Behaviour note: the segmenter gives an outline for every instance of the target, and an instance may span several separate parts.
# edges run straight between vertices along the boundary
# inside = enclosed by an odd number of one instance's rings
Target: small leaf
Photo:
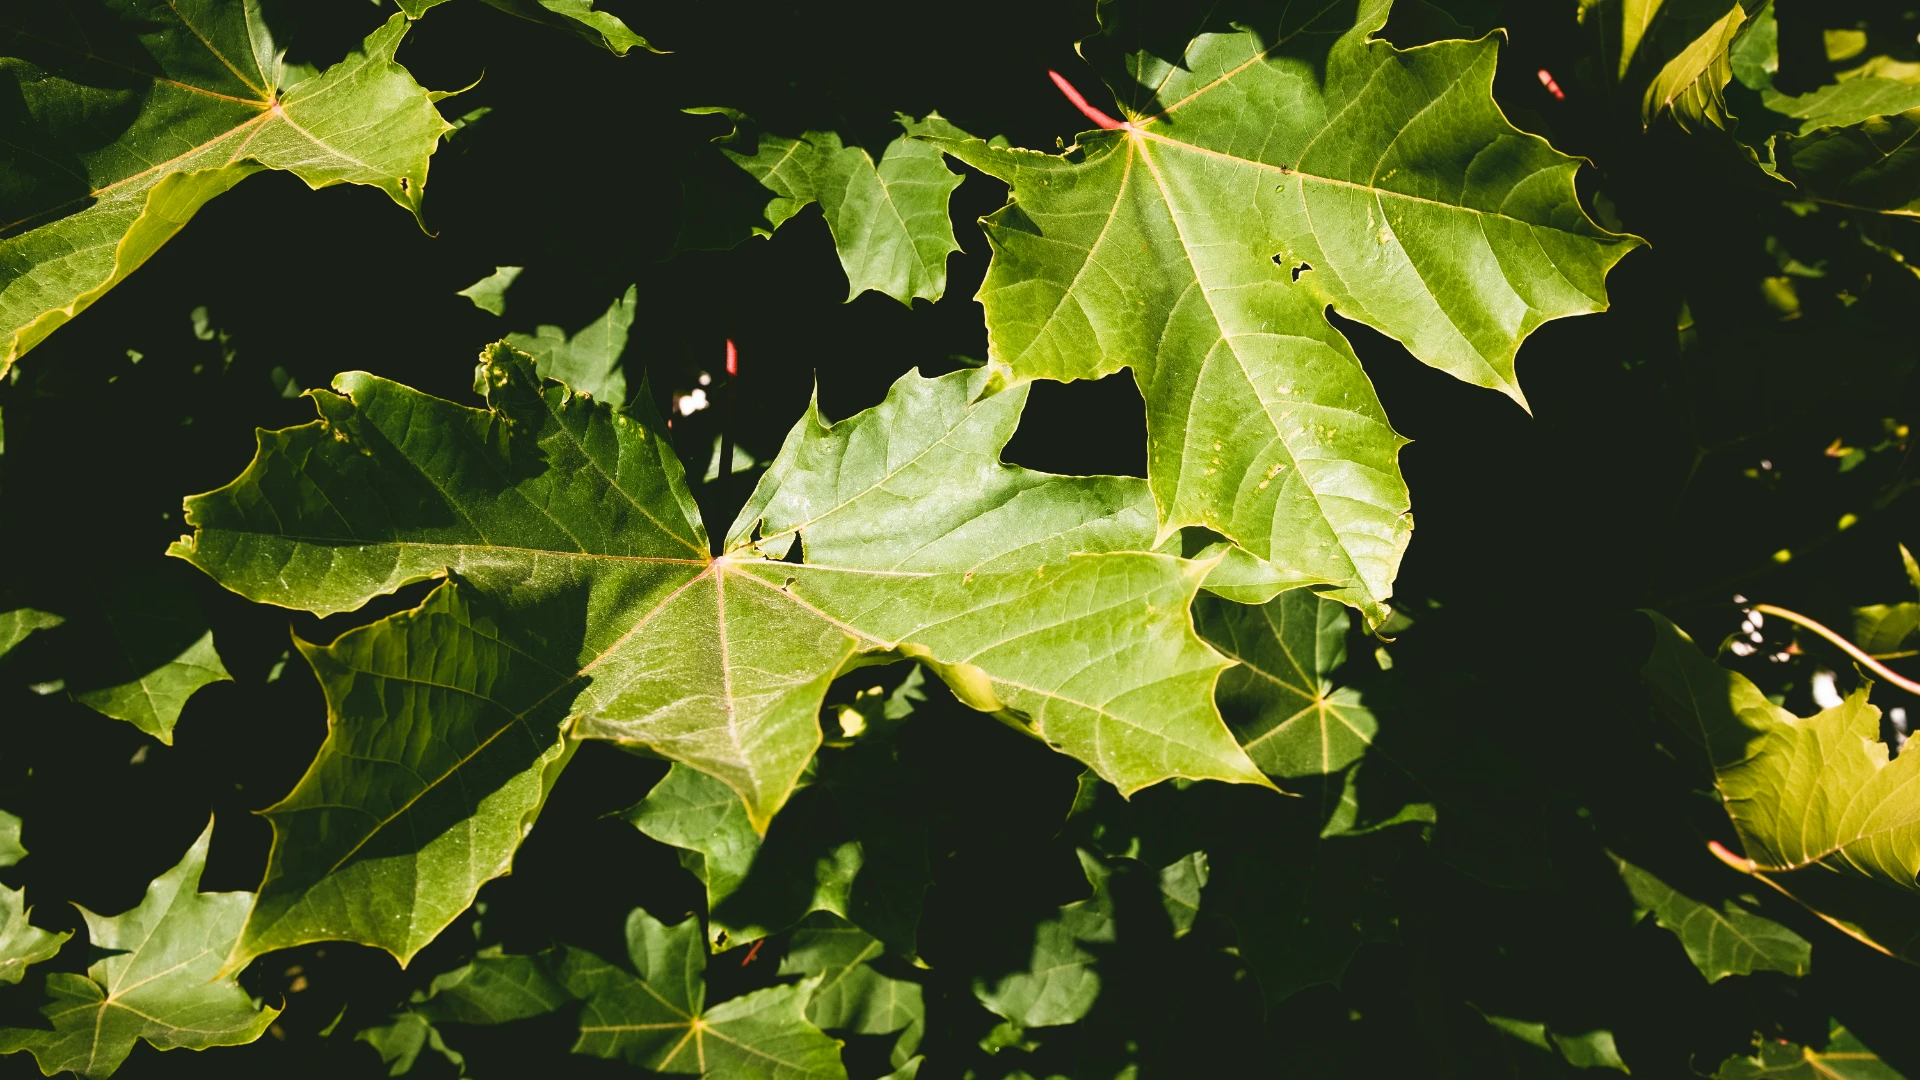
[[[1111,872],[1096,856],[1080,850],[1080,862],[1094,893],[1089,899],[1060,907],[1058,916],[1037,925],[1028,969],[1007,974],[990,983],[983,979],[975,980],[974,994],[988,1009],[1023,1029],[1076,1023],[1087,1015],[1101,992],[1102,982],[1096,968],[1096,957],[1082,946],[1089,943],[1111,943],[1117,941],[1112,898],[1107,888]]]
[[[520,266],[497,266],[494,273],[459,291],[456,295],[466,296],[479,308],[497,316],[504,316],[506,308],[506,293],[516,279],[524,270]]]
[[[1284,592],[1261,606],[1242,605],[1204,593],[1195,600],[1194,615],[1198,633],[1223,654],[1241,663],[1223,673],[1215,693],[1222,713],[1249,755],[1270,776],[1284,778],[1337,773],[1363,756],[1378,730],[1378,723],[1353,688],[1335,688],[1330,675],[1345,662],[1349,622],[1344,605],[1298,588]]]
[[[877,165],[867,150],[843,145],[838,133],[811,131],[797,139],[761,133],[751,118],[733,108],[701,107],[687,113],[724,116],[735,124],[731,131],[713,140],[726,156],[773,194],[750,208],[715,205],[712,192],[688,190],[688,216],[678,245],[683,249],[731,247],[752,235],[767,237],[812,201],[820,204],[849,283],[849,301],[868,290],[880,291],[909,305],[916,297],[936,301],[945,294],[947,255],[958,250],[948,210],[951,193],[964,179],[948,168],[938,147],[904,136],[893,140]],[[901,121],[911,132],[918,122],[902,115]],[[738,224],[730,218],[748,215],[753,220]]]
[[[0,238],[0,372],[142,265],[208,201],[262,168],[289,170],[313,188],[348,182],[378,187],[418,217],[431,156],[449,126],[394,54],[408,28],[407,18],[397,13],[355,52],[318,75],[279,90],[279,52],[262,25],[254,0],[220,0],[181,11],[174,5],[12,5],[1,28],[10,82],[36,86],[36,109],[12,111],[0,136],[16,148],[8,167],[23,173],[8,186],[32,196],[10,203]],[[123,53],[141,58],[133,68],[101,59]]]
[[[1691,132],[1706,124],[1725,129],[1729,122],[1723,90],[1732,77],[1730,49],[1747,20],[1747,12],[1737,3],[1661,68],[1644,92],[1642,108],[1642,125],[1651,124],[1660,114],[1670,110],[1681,129]]]
[[[820,976],[795,984],[764,989],[706,1008],[705,950],[697,918],[669,927],[637,908],[627,919],[629,954],[638,977],[578,950],[568,950],[560,975],[569,992],[583,1001],[576,1053],[618,1059],[659,1073],[707,1075],[752,1080],[846,1080],[838,1044],[807,1020],[804,1010]]]
[[[0,984],[15,984],[21,981],[29,965],[53,958],[71,936],[71,932],[50,932],[32,926],[29,921],[31,910],[25,903],[24,889],[11,889],[0,885]]]
[[[562,30],[607,49],[617,56],[624,56],[634,47],[660,53],[643,37],[633,32],[616,16],[596,9],[596,0],[484,0],[491,6],[515,16]],[[415,19],[447,0],[397,0],[399,8],[409,19]]]
[[[21,844],[21,837],[23,822],[18,816],[0,810],[0,867],[13,866],[26,857],[29,851]]]
[[[420,1014],[409,1012],[396,1016],[391,1023],[361,1030],[354,1035],[355,1041],[366,1043],[381,1055],[382,1063],[389,1066],[388,1076],[397,1076],[409,1074],[423,1050],[430,1049],[439,1054],[461,1075],[465,1076],[465,1060],[463,1055],[447,1046],[437,1028]]]
[[[124,681],[74,693],[75,700],[107,716],[126,721],[170,746],[174,727],[188,700],[204,686],[231,679],[214,648],[214,641],[199,605],[187,590],[166,577],[135,578],[111,596],[105,616],[105,636],[97,657],[103,665],[88,682]]]
[[[561,1008],[572,1000],[556,974],[552,949],[532,956],[508,955],[497,946],[481,950],[467,966],[436,976],[426,991],[414,993],[409,1011],[432,1021],[474,1024],[496,1024],[543,1015]]]
[[[1691,960],[1710,984],[1729,975],[1745,975],[1757,970],[1779,971],[1796,977],[1809,973],[1811,945],[1790,929],[1752,913],[1729,898],[1721,910],[1683,895],[1646,871],[1615,856],[1615,862],[1637,905],[1636,918],[1651,912],[1659,924],[1679,938]]]
[[[29,636],[37,631],[54,628],[63,624],[65,620],[61,617],[50,613],[33,609],[22,608],[0,613],[0,658],[3,658]]]
[[[141,1039],[160,1050],[238,1045],[257,1040],[281,1010],[260,1005],[233,978],[220,976],[221,965],[241,929],[251,897],[248,893],[200,893],[198,887],[212,833],[211,821],[178,865],[151,883],[141,904],[119,916],[101,916],[82,908],[92,947],[112,953],[90,965],[85,976],[61,972],[47,977],[47,993],[54,999],[41,1009],[54,1026],[50,1029],[0,1029],[0,1053],[31,1051],[46,1076],[68,1069],[90,1078],[111,1076]]]
[[[904,1067],[920,1043],[925,1024],[925,1010],[921,988],[916,982],[887,978],[868,964],[886,952],[880,941],[848,922],[826,911],[808,915],[795,932],[779,968],[779,975],[821,976],[807,1007],[807,1018],[821,1029],[865,1035],[900,1033],[890,1059],[895,1068]]]
[[[1777,1039],[1755,1038],[1756,1055],[1749,1057],[1732,1057],[1724,1060],[1714,1075],[1714,1080],[1902,1080],[1902,1075],[1888,1065],[1836,1020],[1829,1020],[1830,1030],[1827,1046],[1822,1051]]]
[[[627,402],[627,380],[621,362],[628,343],[637,300],[637,286],[630,286],[622,298],[615,299],[602,317],[569,337],[560,326],[540,325],[534,334],[512,333],[505,339],[514,347],[534,358],[539,377],[558,380],[579,391],[618,407]]]
[[[771,827],[764,841],[754,831],[739,798],[724,783],[682,765],[675,765],[647,797],[625,813],[626,820],[654,839],[682,849],[681,863],[707,886],[709,943],[716,951],[744,944],[791,927],[811,911],[841,915],[882,940],[893,955],[913,957],[924,892],[932,880],[926,864],[926,821],[915,805],[911,782],[900,773],[887,747],[858,746],[822,750],[814,783]]]

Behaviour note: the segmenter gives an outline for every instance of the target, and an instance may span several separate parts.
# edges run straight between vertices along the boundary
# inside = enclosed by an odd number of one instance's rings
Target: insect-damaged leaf
[[[486,411],[462,407],[359,372],[313,395],[323,421],[262,435],[256,461],[231,486],[188,500],[187,521],[198,530],[171,549],[245,597],[320,613],[350,610],[405,583],[455,571],[417,611],[378,622],[326,650],[308,649],[335,711],[333,735],[351,754],[324,750],[300,788],[271,813],[283,840],[235,964],[256,949],[339,935],[411,954],[505,861],[561,760],[559,729],[644,747],[725,781],[760,832],[786,800],[821,740],[817,716],[827,684],[866,653],[913,655],[941,676],[969,706],[997,713],[1094,768],[1125,793],[1176,775],[1268,784],[1234,741],[1211,701],[1221,660],[1194,635],[1186,609],[1210,565],[1145,551],[1154,531],[1146,489],[1137,479],[1043,475],[998,462],[1025,398],[1024,387],[988,394],[983,370],[901,379],[882,405],[830,427],[811,409],[796,427],[714,558],[676,456],[651,415],[623,413],[537,378],[528,357],[496,345],[485,354]],[[382,879],[381,860],[432,861],[438,844],[467,867],[414,905],[411,870],[393,890],[343,890],[344,874]],[[445,724],[445,745],[411,745],[404,734]],[[296,826],[314,829],[312,844],[284,840]],[[377,902],[378,928],[352,909]],[[466,850],[468,830],[491,846]]]
[[[0,1029],[0,1054],[26,1050],[32,1053],[46,1076],[67,1069],[88,1077],[109,1077],[142,1039],[159,1049],[194,1049],[243,1044],[258,1038],[281,1010],[262,1006],[233,980],[217,974],[241,927],[250,898],[247,893],[200,893],[198,887],[212,833],[210,822],[179,864],[152,882],[140,905],[112,918],[83,910],[93,947],[112,953],[90,965],[85,976],[62,972],[47,976],[46,989],[52,1000],[41,1010],[53,1024],[51,1029]]]
[[[0,179],[12,193],[0,231],[0,372],[135,270],[189,220],[201,205],[262,168],[291,171],[313,188],[351,182],[378,187],[418,216],[430,157],[448,127],[427,92],[393,59],[408,24],[400,13],[366,38],[361,50],[315,76],[282,87],[282,65],[253,0],[204,0],[190,5],[153,0],[88,0],[69,4],[11,4],[0,20],[0,82],[27,105],[0,121],[0,138],[18,149],[0,164]]]
[[[1843,931],[1901,958],[1920,963],[1920,757],[1909,753],[1891,760],[1879,737],[1879,710],[1868,704],[1864,685],[1840,704],[1803,719],[1770,702],[1751,681],[1710,661],[1673,623],[1653,614],[1655,647],[1642,673],[1662,711],[1688,741],[1694,757],[1708,767],[1749,861],[1743,868],[1801,902]]]
[[[721,115],[735,123],[732,131],[715,139],[725,157],[747,172],[764,189],[729,201],[723,197],[730,185],[688,181],[686,217],[678,244],[682,249],[729,248],[752,236],[770,237],[779,226],[815,200],[820,204],[849,283],[849,301],[871,288],[910,305],[915,297],[936,301],[944,295],[948,254],[958,250],[948,211],[950,196],[963,178],[950,170],[937,147],[903,136],[890,143],[877,165],[865,149],[843,146],[838,133],[811,131],[796,139],[763,133],[747,115],[729,108],[702,107],[687,112]]]
[[[1572,181],[1578,162],[1508,124],[1490,96],[1498,40],[1443,41],[1404,53],[1370,36],[1387,21],[1388,2],[1365,0],[1350,26],[1334,22],[1353,5],[1327,5],[1243,32],[1200,35],[1181,57],[1134,56],[1134,76],[1154,105],[1125,108],[1125,129],[1087,133],[1063,155],[995,148],[927,123],[912,129],[1011,187],[1011,204],[984,220],[994,256],[979,295],[987,314],[990,359],[1009,367],[1013,380],[1097,378],[1130,366],[1147,402],[1149,478],[1163,528],[1204,524],[1280,568],[1337,584],[1328,593],[1379,621],[1411,527],[1395,434],[1349,344],[1322,314],[1327,306],[1399,339],[1422,361],[1522,401],[1513,366],[1519,343],[1546,320],[1603,309],[1606,271],[1640,241],[1603,232],[1579,208]]]

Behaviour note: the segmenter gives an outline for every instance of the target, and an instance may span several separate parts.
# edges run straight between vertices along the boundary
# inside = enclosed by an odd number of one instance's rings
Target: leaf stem
[[[727,377],[724,390],[724,407],[716,479],[717,489],[723,496],[729,491],[734,459],[736,386],[738,371],[738,358],[736,345],[730,338],[725,341],[725,368]]]
[[[1084,96],[1064,77],[1056,71],[1049,69],[1048,75],[1056,86],[1081,113],[1101,128],[1108,130],[1130,128],[1130,124],[1115,119],[1090,104]]]
[[[1754,604],[1751,609],[1767,615],[1775,616],[1809,629],[1840,648],[1856,661],[1900,688],[1916,695],[1920,695],[1920,684],[1906,678],[1892,671],[1869,654],[1824,625],[1804,615],[1771,604]]]

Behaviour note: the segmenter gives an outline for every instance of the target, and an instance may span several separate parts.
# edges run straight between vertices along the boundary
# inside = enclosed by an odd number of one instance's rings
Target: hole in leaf
[[[1302,262],[1294,267],[1291,273],[1292,280],[1297,282],[1300,276],[1305,272],[1309,271],[1313,268],[1307,262]]]
[[[781,562],[799,565],[804,564],[803,543],[801,535],[796,534],[782,558]]]

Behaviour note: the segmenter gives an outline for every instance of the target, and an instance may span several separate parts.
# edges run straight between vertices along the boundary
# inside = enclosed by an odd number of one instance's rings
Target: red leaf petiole
[[[1102,129],[1132,129],[1130,124],[1113,118],[1090,104],[1082,94],[1057,71],[1049,70],[1048,74],[1056,86],[1079,111]]]

